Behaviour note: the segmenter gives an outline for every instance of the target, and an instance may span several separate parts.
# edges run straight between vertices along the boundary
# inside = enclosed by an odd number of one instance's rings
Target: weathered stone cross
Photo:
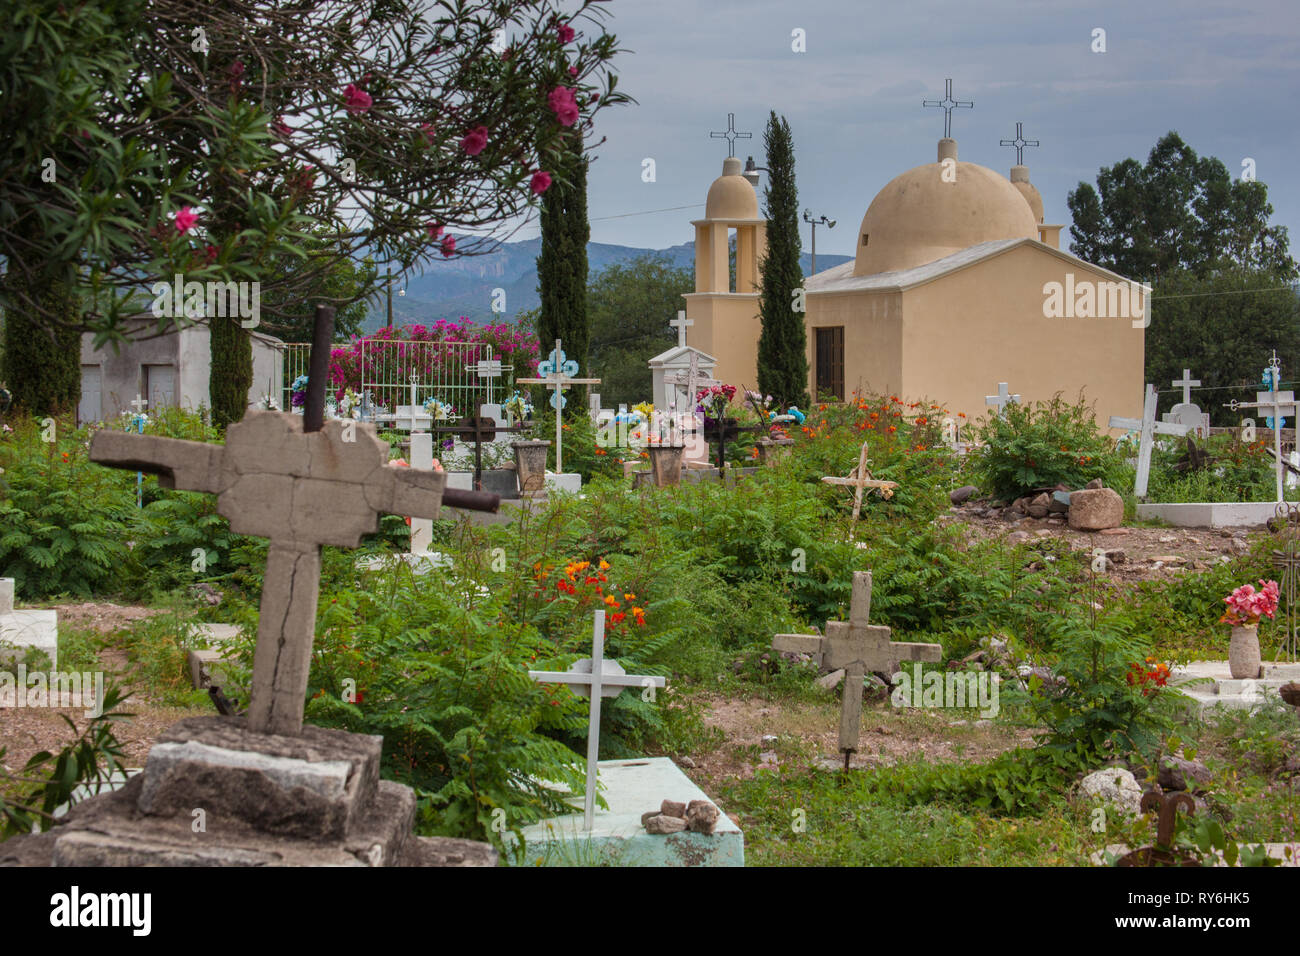
[[[885,499],[892,497],[893,490],[899,486],[897,482],[874,479],[867,468],[868,461],[867,457],[868,443],[863,442],[858,465],[847,477],[829,476],[823,477],[822,481],[829,484],[855,487],[852,521],[855,524],[859,517],[865,489],[878,489]]]
[[[1134,496],[1140,498],[1145,497],[1147,492],[1151,457],[1155,433],[1182,436],[1193,430],[1193,426],[1156,420],[1157,396],[1155,386],[1147,384],[1143,415],[1141,419],[1111,416],[1108,423],[1110,428],[1121,428],[1138,431],[1140,435],[1138,463],[1134,489]]]
[[[575,693],[590,698],[587,761],[587,777],[584,808],[585,830],[592,830],[598,771],[599,729],[602,697],[615,697],[627,687],[666,687],[666,679],[658,676],[628,675],[616,661],[603,659],[605,611],[599,610],[594,613],[592,657],[575,662],[567,672],[529,671],[529,677],[536,682],[564,684]]]
[[[305,412],[303,416],[269,411],[248,411],[240,422],[227,427],[225,446],[104,430],[94,435],[89,458],[103,465],[158,474],[161,487],[218,494],[217,512],[229,520],[232,532],[271,539],[263,585],[248,720],[250,730],[294,736],[301,732],[317,610],[322,545],[355,548],[363,535],[377,532],[382,512],[436,519],[442,504],[495,511],[498,496],[445,490],[446,473],[386,467],[389,446],[378,438],[373,425],[333,420],[323,425],[324,401],[334,309],[318,306]]]
[[[885,674],[890,680],[902,661],[941,661],[942,649],[940,644],[892,642],[890,627],[868,625],[872,587],[872,573],[854,571],[849,622],[828,621],[825,626],[826,636],[777,634],[771,644],[774,650],[812,655],[821,667],[845,671],[839,732],[839,748],[844,755],[846,770],[850,754],[857,751],[859,741],[864,677],[867,673]]]

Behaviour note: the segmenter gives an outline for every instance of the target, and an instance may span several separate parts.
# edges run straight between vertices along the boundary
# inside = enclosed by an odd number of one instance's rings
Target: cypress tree
[[[794,404],[807,408],[809,371],[806,350],[805,313],[796,309],[795,291],[804,285],[800,262],[801,245],[792,135],[787,121],[771,111],[764,135],[768,184],[764,191],[764,215],[768,222],[766,251],[761,264],[762,275],[760,305],[761,331],[758,346],[758,387],[762,393],[771,395],[783,405]]]
[[[15,408],[39,417],[59,417],[75,415],[81,392],[80,333],[64,325],[55,325],[19,305],[6,309],[4,320],[4,364],[0,379],[12,392]],[[79,319],[78,303],[67,284],[51,273],[41,273],[28,280],[18,269],[11,269],[5,279],[15,294],[21,290],[64,323],[76,323]]]
[[[568,167],[543,195],[541,211],[541,250],[537,263],[541,305],[537,325],[541,356],[549,356],[558,337],[567,358],[578,362],[580,373],[586,377],[589,341],[589,325],[587,312],[588,244],[590,233],[587,211],[587,158],[575,149],[571,154]],[[586,403],[573,400],[571,388],[565,412],[566,417],[586,408]]]
[[[253,380],[251,335],[241,326],[239,317],[214,317],[209,317],[211,359],[209,392],[213,424],[220,428],[241,421],[248,407],[248,395]]]

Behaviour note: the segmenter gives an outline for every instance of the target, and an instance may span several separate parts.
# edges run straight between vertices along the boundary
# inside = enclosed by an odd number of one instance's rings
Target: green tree
[[[676,344],[676,334],[668,322],[681,307],[681,296],[693,290],[693,276],[690,269],[677,267],[663,253],[646,253],[624,263],[610,265],[592,279],[588,292],[588,306],[591,323],[590,362],[592,376],[603,379],[599,389],[603,406],[612,408],[621,403],[629,406],[649,399],[653,390],[648,360]]]
[[[1181,400],[1181,391],[1170,385],[1188,367],[1204,388],[1257,387],[1274,348],[1283,362],[1283,377],[1289,381],[1297,377],[1296,361],[1300,359],[1300,296],[1268,270],[1231,268],[1203,278],[1182,270],[1166,277],[1152,289],[1151,326],[1146,330],[1145,379],[1168,393],[1160,395],[1160,406],[1165,411]],[[1220,392],[1197,401],[1215,425],[1236,424],[1247,413],[1234,412],[1222,405],[1232,398],[1246,399],[1245,393]]]
[[[268,314],[257,330],[289,342],[303,343],[312,341],[315,304],[331,304],[336,307],[335,340],[343,340],[360,334],[371,303],[363,297],[367,289],[373,288],[378,269],[373,259],[367,258],[358,263],[348,258],[337,258],[332,253],[331,239],[322,235],[317,235],[303,246],[309,254],[305,260],[287,253],[277,257],[276,270],[310,271],[315,292],[310,299],[297,296],[286,296],[276,289],[262,300],[262,307]]]
[[[1282,278],[1295,278],[1296,266],[1289,255],[1287,228],[1267,225],[1273,210],[1263,181],[1234,179],[1220,159],[1199,156],[1173,131],[1158,140],[1145,165],[1131,157],[1099,171],[1096,189],[1083,181],[1067,198],[1073,221],[1071,252],[1129,278],[1155,283],[1174,272],[1187,271],[1202,277],[1229,266],[1269,271]]]
[[[795,311],[795,292],[803,283],[800,255],[801,249],[793,140],[788,122],[772,111],[764,133],[764,147],[769,180],[764,192],[764,215],[767,220],[767,248],[761,265],[762,279],[760,302],[761,331],[758,346],[758,390],[770,395],[783,405],[790,403],[808,407],[808,369],[804,312]]]
[[[580,151],[580,143],[576,143],[559,170],[564,179],[557,178],[543,196],[541,215],[541,250],[537,263],[540,310],[537,322],[540,351],[546,357],[554,348],[554,341],[560,338],[566,357],[577,362],[581,372],[587,372],[590,329],[587,312],[588,248],[590,233],[587,211],[587,159]],[[569,401],[565,408],[566,417],[585,411],[586,402]]]
[[[274,270],[278,255],[305,257],[311,223],[339,238],[332,255],[359,262],[368,256],[409,270],[420,264],[492,248],[495,239],[451,240],[528,212],[546,172],[580,149],[597,109],[626,101],[608,67],[617,41],[600,27],[605,11],[591,0],[564,11],[556,0],[466,0],[449,5],[433,0],[327,0],[307,5],[258,0],[245,4],[195,4],[189,0],[120,0],[111,4],[74,5],[55,0],[11,2],[0,42],[0,124],[7,136],[0,158],[0,259],[6,268],[0,307],[28,310],[47,325],[67,324],[60,307],[33,279],[58,276],[79,304],[78,328],[96,332],[97,344],[122,338],[124,321],[141,312],[152,282],[182,273],[186,281],[258,281],[262,294],[287,304],[315,295],[313,270]],[[244,376],[249,356],[246,331],[229,327],[214,335],[214,385],[222,397],[213,414],[229,420],[242,414],[243,402],[223,380],[227,369]],[[199,212],[195,222],[173,218],[186,207]],[[513,41],[505,51],[494,48],[500,30]],[[160,331],[176,320],[166,315],[158,320]]]

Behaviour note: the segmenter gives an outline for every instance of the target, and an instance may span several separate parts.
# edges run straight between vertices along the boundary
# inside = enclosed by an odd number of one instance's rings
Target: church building
[[[1071,403],[1082,391],[1103,426],[1110,415],[1141,415],[1144,367],[1145,293],[1142,286],[1060,249],[1061,226],[1044,224],[1043,202],[1024,165],[1012,166],[1009,179],[986,167],[958,160],[956,140],[940,139],[935,162],[910,169],[883,186],[868,207],[855,240],[856,258],[806,279],[805,313],[811,396],[846,400],[856,391],[934,401],[972,422],[990,410],[985,400],[1003,381],[1024,403],[1049,399],[1058,392]],[[686,296],[691,345],[717,357],[714,377],[737,386],[757,387],[758,299],[766,222],[759,217],[757,197],[737,158],[729,158],[708,193],[705,218],[695,222],[696,288]],[[729,241],[735,240],[734,280],[729,271]]]

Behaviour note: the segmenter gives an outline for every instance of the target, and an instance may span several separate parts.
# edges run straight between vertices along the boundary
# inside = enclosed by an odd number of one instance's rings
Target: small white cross
[[[1202,384],[1200,380],[1194,380],[1190,379],[1190,370],[1185,368],[1183,371],[1183,379],[1173,381],[1172,385],[1182,387],[1183,391],[1183,404],[1191,404],[1191,397],[1190,392],[1192,387],[1198,387]]]
[[[665,687],[666,681],[664,677],[644,675],[628,675],[617,662],[603,660],[605,610],[596,610],[594,614],[592,657],[575,662],[567,672],[528,671],[529,677],[536,682],[566,684],[573,692],[590,698],[587,758],[587,775],[584,810],[586,831],[592,830],[598,771],[599,729],[602,697],[615,697],[626,687]]]
[[[1269,391],[1257,393],[1255,402],[1241,402],[1234,400],[1227,405],[1234,410],[1242,408],[1255,408],[1272,412],[1274,445],[1273,454],[1275,460],[1276,500],[1281,503],[1284,499],[1283,482],[1284,461],[1281,453],[1280,440],[1282,421],[1287,417],[1300,417],[1300,409],[1291,390],[1279,391],[1277,387],[1280,382],[1280,365],[1275,350],[1268,368],[1270,387]]]
[[[148,406],[149,402],[138,394],[135,399],[129,403],[135,410],[137,414],[141,414]]]
[[[1006,405],[1012,402],[1020,403],[1021,397],[1019,394],[1009,394],[1008,382],[1001,382],[998,386],[998,394],[994,395],[986,396],[986,405],[996,406],[998,416],[1001,417]]]
[[[1108,423],[1110,428],[1122,428],[1132,431],[1138,431],[1140,436],[1138,463],[1134,489],[1134,497],[1143,498],[1147,492],[1152,451],[1155,433],[1178,436],[1184,436],[1193,430],[1192,426],[1175,423],[1155,421],[1157,398],[1155,385],[1147,384],[1143,414],[1141,419],[1111,416]]]
[[[687,328],[694,325],[693,320],[687,320],[685,311],[678,311],[676,320],[670,320],[669,325],[676,328],[678,332],[678,347],[687,347],[686,335]]]

